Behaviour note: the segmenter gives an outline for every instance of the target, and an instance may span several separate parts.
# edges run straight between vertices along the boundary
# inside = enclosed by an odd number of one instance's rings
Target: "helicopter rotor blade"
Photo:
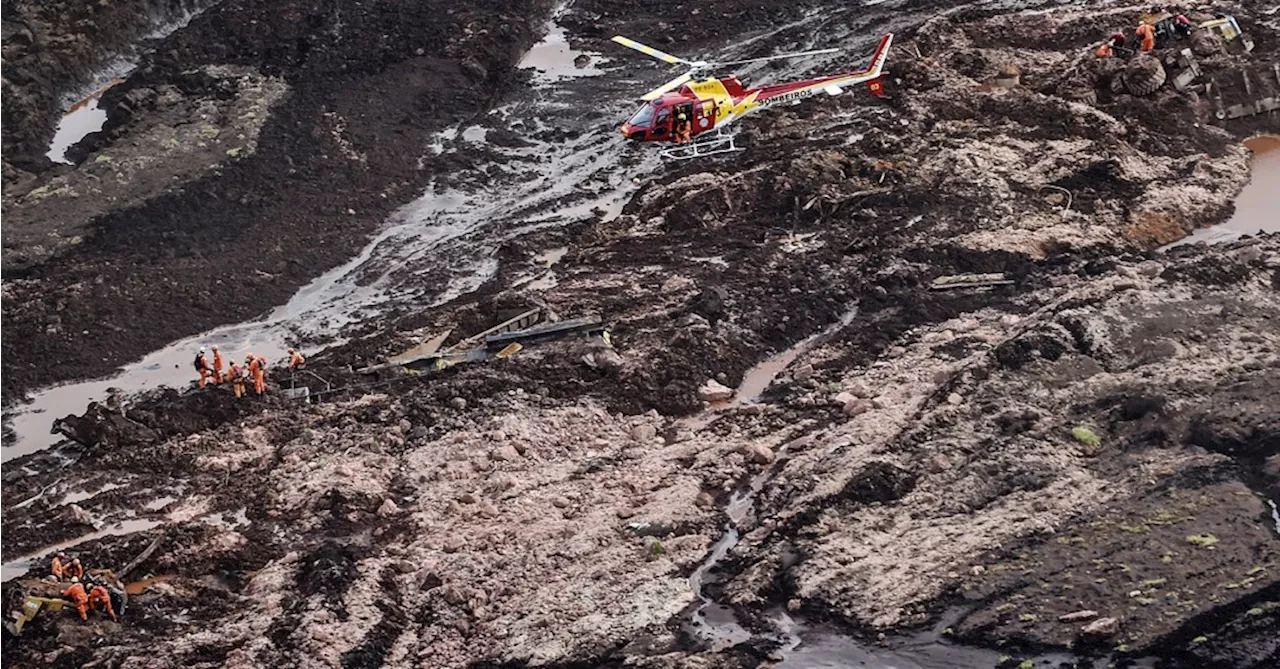
[[[835,48],[824,49],[793,53],[730,61],[724,61],[709,63],[710,66],[722,66],[737,65],[768,61],[781,59],[805,57],[833,53],[841,51],[843,49]]]
[[[627,38],[619,35],[612,38],[612,41],[619,44],[671,64],[685,64],[691,66],[697,66],[694,62],[674,56]]]
[[[672,90],[677,88],[692,79],[691,73],[685,73],[661,86],[645,94],[641,99],[647,101],[653,100]]]

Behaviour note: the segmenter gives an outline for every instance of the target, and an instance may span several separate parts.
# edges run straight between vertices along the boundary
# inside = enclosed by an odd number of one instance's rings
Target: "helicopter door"
[[[657,113],[654,123],[650,131],[650,137],[660,137],[665,138],[670,133],[672,121],[671,108],[660,108]]]
[[[687,103],[676,106],[677,114],[684,113],[685,117],[690,125],[690,131],[694,133],[698,132],[701,128],[694,113],[694,107],[693,103]]]

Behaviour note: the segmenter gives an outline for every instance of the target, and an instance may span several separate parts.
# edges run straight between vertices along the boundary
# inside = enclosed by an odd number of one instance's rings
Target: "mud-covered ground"
[[[948,10],[946,4],[867,7],[718,2],[695,8],[579,2],[558,19],[577,43],[621,32],[672,50],[766,28],[777,32],[744,55],[811,45],[815,35],[848,35],[864,44],[886,29],[897,32],[888,102],[857,94],[772,111],[743,126],[748,151],[728,160],[674,166],[643,182],[619,215],[534,231],[500,244],[497,271],[478,289],[438,308],[365,323],[368,335],[311,357],[310,369],[345,389],[313,404],[234,401],[226,391],[163,393],[128,401],[123,417],[99,406],[80,427],[91,448],[70,447],[8,463],[3,491],[5,563],[58,542],[155,523],[152,529],[80,543],[73,551],[116,569],[163,535],[159,550],[132,573],[172,576],[135,597],[119,625],[45,619],[5,651],[5,664],[156,666],[749,666],[786,656],[791,634],[776,622],[782,609],[798,624],[864,639],[873,651],[947,615],[949,642],[998,650],[1012,666],[1053,653],[1117,664],[1140,657],[1168,667],[1268,667],[1280,660],[1279,529],[1267,503],[1280,495],[1280,238],[1155,253],[1155,246],[1225,218],[1249,175],[1242,141],[1261,121],[1215,122],[1213,102],[1165,89],[1141,99],[1105,88],[1088,57],[1095,40],[1136,18],[1138,7]],[[567,317],[597,312],[608,321],[612,345],[582,336],[528,347],[512,357],[434,372],[363,377],[352,371],[451,329],[454,342],[535,305]],[[709,649],[686,625],[698,598],[687,580],[722,534],[729,497],[762,471],[760,492],[706,595],[732,607],[752,638],[729,649]],[[226,61],[194,79],[226,92],[225,107],[281,90],[249,151],[262,157],[276,118],[310,78]],[[710,379],[736,387],[756,364],[820,331],[828,332],[781,371],[759,402],[704,413],[698,390]],[[1230,7],[1258,42],[1254,55],[1206,58],[1205,69],[1220,76],[1276,61],[1277,37],[1254,5]],[[930,290],[933,278],[965,272],[1003,272],[1013,284],[987,289]],[[991,82],[1011,62],[1021,70],[1021,85],[1009,91]],[[164,124],[143,113],[132,126],[158,132]],[[1105,92],[1080,102],[1082,79]],[[3,345],[34,353],[9,332]],[[102,369],[68,364],[67,377]]]
[[[104,131],[72,149],[78,168],[54,166],[43,157],[58,113],[46,105],[10,123],[19,106],[6,104],[5,161],[4,201],[4,395],[6,403],[39,385],[102,374],[170,341],[223,324],[247,319],[285,301],[301,284],[352,256],[395,208],[417,196],[434,173],[449,171],[448,159],[419,164],[431,133],[457,120],[485,112],[518,78],[513,64],[534,41],[550,3],[531,0],[480,2],[405,2],[373,6],[310,0],[282,2],[239,0],[210,7],[143,55],[135,76],[108,91],[100,103],[110,116]],[[6,99],[11,79],[9,26],[26,14],[5,12]],[[33,139],[10,138],[9,127],[28,127]],[[57,78],[44,85],[65,93]],[[86,69],[74,53],[64,60]]]

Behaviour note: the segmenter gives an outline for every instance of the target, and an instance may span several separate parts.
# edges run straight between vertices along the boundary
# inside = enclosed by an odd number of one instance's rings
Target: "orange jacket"
[[[305,363],[305,359],[300,352],[294,351],[290,359],[289,363],[290,369],[295,369]]]
[[[1104,43],[1096,49],[1095,56],[1098,58],[1102,58],[1109,57],[1113,55],[1112,47],[1108,44]]]
[[[63,592],[63,598],[69,598],[78,604],[83,604],[88,602],[88,596],[82,583],[74,583]]]
[[[223,358],[220,351],[215,350],[213,354],[213,368],[220,371],[223,367]]]
[[[78,558],[74,558],[71,563],[63,568],[63,574],[69,576],[79,578],[83,578],[84,574],[84,569]]]
[[[56,555],[52,560],[50,570],[52,575],[60,579],[64,574],[64,568],[60,559]]]
[[[99,602],[103,603],[107,612],[113,619],[116,617],[108,590],[104,587],[100,585],[96,585],[91,590],[88,597],[90,607],[96,606]]]

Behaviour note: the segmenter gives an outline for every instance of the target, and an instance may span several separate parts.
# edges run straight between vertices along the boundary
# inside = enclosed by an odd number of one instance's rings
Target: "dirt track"
[[[312,357],[310,369],[339,385],[370,382],[351,372],[451,328],[450,343],[530,307],[607,317],[614,349],[582,338],[530,346],[514,357],[419,375],[383,375],[381,385],[306,406],[281,399],[237,403],[224,391],[155,394],[130,401],[124,417],[96,408],[85,442],[5,465],[5,563],[58,542],[145,519],[165,526],[75,546],[101,566],[121,566],[167,530],[162,549],[135,572],[173,575],[139,596],[120,625],[46,620],[5,652],[5,665],[248,666],[755,666],[795,641],[777,619],[784,609],[800,627],[864,639],[871,658],[943,615],[950,639],[1020,661],[1066,652],[1080,662],[1153,658],[1162,666],[1267,667],[1278,659],[1277,533],[1266,502],[1280,497],[1277,368],[1280,364],[1280,242],[1274,237],[1155,254],[1151,248],[1226,217],[1249,172],[1239,140],[1257,130],[1256,120],[1215,126],[1209,107],[1169,91],[1142,101],[1122,94],[1090,105],[1068,99],[1092,42],[1119,18],[1069,8],[1031,16],[997,8],[937,15],[939,6],[858,8],[762,3],[632,7],[626,24],[611,4],[579,3],[558,19],[579,47],[618,31],[645,40],[652,23],[675,13],[666,49],[747,32],[769,37],[734,50],[742,58],[842,38],[861,46],[887,28],[898,32],[889,103],[858,95],[807,103],[745,125],[746,154],[662,171],[627,155],[639,183],[620,183],[590,160],[549,159],[581,182],[418,252],[408,237],[373,252],[368,282],[388,296],[382,312],[354,316],[356,339]],[[6,280],[6,381],[29,385],[95,373],[160,343],[271,303],[348,252],[389,212],[431,180],[481,197],[539,182],[539,142],[559,142],[570,157],[618,150],[602,140],[626,104],[582,114],[580,128],[557,130],[555,101],[528,103],[512,66],[537,33],[471,35],[372,10],[351,20],[359,44],[262,51],[226,77],[227,54],[252,54],[254,18],[298,25],[293,8],[230,2],[197,18],[150,72],[109,93],[113,105],[146,88],[174,104],[137,111],[96,149],[109,155],[128,132],[155,138],[167,120],[209,103],[242,122],[245,93],[279,92],[250,150],[158,197],[139,163],[133,208],[94,219],[89,240]],[[721,534],[731,495],[759,473],[761,490],[706,593],[751,631],[749,641],[715,653],[686,624],[698,598],[687,582]],[[82,279],[115,268],[138,291],[126,317],[174,321],[75,358],[76,337],[30,343],[55,310],[72,329],[111,285]],[[131,239],[164,249],[185,238],[213,250],[234,216],[245,240],[305,228],[271,248],[253,299],[238,303],[244,266],[214,284],[208,255],[172,253],[139,272]],[[763,360],[828,327],[754,403],[703,414],[697,390],[710,378],[735,387]],[[409,119],[421,96],[337,95],[335,85],[391,92],[426,68],[440,75],[457,101]],[[646,65],[628,82],[611,57],[605,76],[562,85],[567,100],[661,81]],[[476,256],[497,259],[476,290],[424,311]],[[992,289],[930,290],[933,278],[964,272],[1003,272],[1014,283]],[[369,36],[394,24],[434,50],[416,59]],[[1083,610],[1118,619],[1116,631],[1092,636],[1059,616]],[[625,191],[620,216],[605,211],[529,226],[537,216],[596,206]],[[483,97],[457,58],[482,51],[493,97]],[[1236,11],[1259,42],[1252,60],[1276,60],[1276,34]],[[1007,92],[990,83],[1007,62],[1018,63],[1023,85]],[[138,303],[159,275],[173,276],[176,296]],[[364,196],[358,215],[315,216],[352,194]],[[419,156],[447,125],[454,133],[419,171]],[[200,227],[165,229],[175,211],[198,212]],[[81,285],[64,304],[19,300]],[[67,204],[68,219],[43,222],[73,231],[87,204]],[[69,354],[62,366],[24,374],[26,363]],[[472,25],[513,25],[476,8]],[[476,126],[491,146],[477,148],[463,135]],[[507,11],[542,18],[550,8],[533,5]],[[185,292],[209,313],[188,319]],[[451,123],[491,104],[498,113]],[[1227,72],[1241,63],[1224,56],[1211,65]],[[760,69],[755,78],[798,73]]]

